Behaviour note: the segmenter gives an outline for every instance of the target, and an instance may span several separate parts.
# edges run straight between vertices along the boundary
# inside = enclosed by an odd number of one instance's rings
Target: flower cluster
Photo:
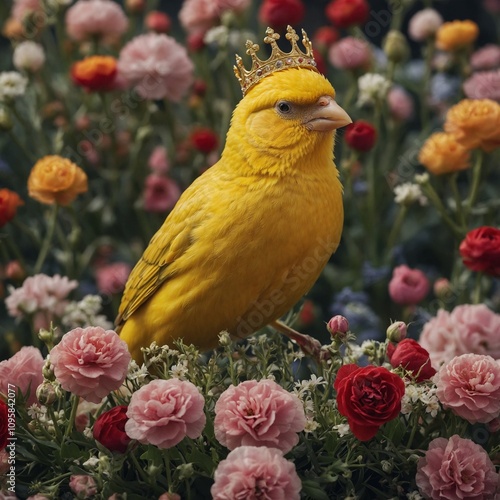
[[[440,3],[388,2],[388,9],[378,10],[366,0],[329,0],[324,6],[303,0],[185,0],[176,3],[135,0],[12,0],[0,5],[1,32],[0,105],[0,288],[0,498],[64,498],[250,498],[322,499],[331,498],[486,499],[499,497],[500,409],[500,224],[497,193],[500,140],[500,44],[494,29],[482,30],[476,21],[499,18],[498,0],[478,1],[479,19],[455,19]],[[283,320],[314,339],[317,356],[310,356],[269,328],[237,343],[222,331],[218,348],[206,353],[183,343],[143,347],[144,360],[134,360],[113,325],[129,274],[151,238],[181,197],[182,191],[220,159],[233,110],[241,97],[231,64],[235,53],[245,55],[245,40],[257,40],[268,25],[280,33],[288,26],[305,27],[313,44],[317,68],[334,84],[337,99],[354,123],[336,132],[335,161],[343,187],[344,227],[340,245],[309,294]],[[9,450],[12,413],[15,417],[16,486],[9,490]],[[303,238],[300,226],[289,238]]]

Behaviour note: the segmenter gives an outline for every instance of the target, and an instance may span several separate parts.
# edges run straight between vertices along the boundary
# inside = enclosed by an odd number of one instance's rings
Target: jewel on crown
[[[292,48],[290,52],[284,52],[277,46],[277,41],[281,36],[268,26],[264,43],[271,45],[271,55],[268,60],[262,61],[256,54],[259,49],[259,45],[249,40],[246,43],[246,53],[251,56],[252,64],[251,70],[247,70],[244,66],[242,58],[236,54],[236,64],[234,68],[235,75],[239,82],[242,90],[243,95],[263,78],[274,72],[294,67],[302,67],[318,71],[316,67],[316,63],[313,56],[312,44],[305,31],[302,28],[302,43],[305,49],[305,53],[300,49],[297,44],[299,37],[291,26],[288,26],[285,37],[291,44]]]

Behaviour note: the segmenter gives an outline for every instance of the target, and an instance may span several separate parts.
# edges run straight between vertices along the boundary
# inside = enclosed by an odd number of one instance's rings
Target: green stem
[[[132,452],[130,455],[131,460],[136,468],[138,473],[143,481],[147,484],[151,483],[149,478],[141,466],[135,455],[136,454]]]
[[[462,204],[462,200],[458,189],[457,182],[458,173],[454,173],[447,177],[448,179],[453,196],[455,202],[456,208],[457,222],[463,229],[465,232],[467,229],[466,220],[463,211]]]
[[[163,453],[162,452],[165,467],[167,480],[169,491],[170,493],[170,489],[172,486],[172,476],[170,463],[170,459],[169,455],[168,450],[164,450]]]
[[[399,235],[400,231],[406,215],[408,207],[403,204],[400,208],[389,235],[387,241],[387,249],[389,250],[393,248]],[[389,260],[389,254],[385,257]]]
[[[58,429],[57,419],[53,408],[51,405],[47,405],[47,410],[51,419],[53,423],[56,436],[57,440],[61,443],[63,437],[59,428]]]
[[[429,84],[432,72],[432,60],[434,56],[435,50],[435,42],[433,38],[430,38],[427,43],[425,49],[425,70],[422,83],[420,90],[420,117],[422,129],[424,130],[428,127],[429,119],[429,107],[426,102],[428,93]]]
[[[36,274],[40,273],[40,272],[48,254],[56,228],[58,212],[58,203],[51,206],[51,211],[49,215],[48,228],[46,237],[43,243],[37,260],[35,265],[33,273]]]
[[[482,273],[478,272],[477,272],[475,277],[475,281],[474,288],[472,294],[472,303],[475,304],[479,304],[481,303],[482,291]]]
[[[466,223],[469,216],[478,194],[481,179],[482,169],[484,154],[482,150],[478,150],[475,163],[472,172],[473,176],[470,191],[466,203],[464,216]]]
[[[74,424],[77,412],[79,400],[79,397],[73,394],[71,395],[72,403],[72,407],[65,434],[63,439],[66,440],[68,439],[73,429]]]

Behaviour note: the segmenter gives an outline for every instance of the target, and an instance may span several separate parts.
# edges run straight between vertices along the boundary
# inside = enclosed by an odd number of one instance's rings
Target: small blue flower
[[[459,77],[447,75],[443,73],[438,73],[431,79],[430,88],[431,96],[433,101],[438,103],[451,101],[458,97],[458,95],[460,88],[460,79]]]

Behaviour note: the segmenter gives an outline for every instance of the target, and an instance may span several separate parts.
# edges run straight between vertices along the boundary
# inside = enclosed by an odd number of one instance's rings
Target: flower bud
[[[397,343],[405,339],[407,335],[407,325],[402,321],[396,321],[387,328],[386,333],[387,339],[391,342]]]
[[[126,0],[125,2],[125,6],[127,10],[133,14],[139,14],[143,12],[146,6],[146,0]]]
[[[26,277],[26,273],[21,265],[18,260],[13,260],[8,263],[5,270],[5,274],[8,279],[16,281],[22,281]]]
[[[57,399],[57,395],[54,386],[50,383],[45,382],[37,387],[36,394],[37,398],[41,404],[45,406],[49,406],[53,404]]]
[[[332,317],[327,324],[327,329],[333,338],[339,337],[340,338],[344,337],[349,331],[349,324],[347,318],[341,315],[337,315]]]
[[[433,288],[434,293],[438,299],[446,301],[449,300],[452,295],[452,288],[450,283],[448,279],[444,278],[440,278],[435,281]]]
[[[55,381],[55,376],[53,367],[49,359],[47,359],[42,369],[42,373],[46,381]]]
[[[390,461],[386,460],[382,460],[381,462],[382,470],[386,473],[390,474],[391,473],[393,469],[393,465]]]
[[[389,60],[395,63],[399,63],[403,61],[408,57],[409,51],[408,44],[404,35],[400,31],[396,30],[390,30],[386,36],[383,43],[383,49],[386,55]]]
[[[54,333],[52,329],[50,330],[46,330],[48,329],[41,328],[38,333],[38,336],[40,340],[46,344],[52,344],[54,341]]]
[[[182,464],[177,467],[177,469],[179,472],[179,480],[182,481],[190,478],[193,476],[194,472],[193,464],[191,463],[185,463],[187,464]]]
[[[226,347],[232,344],[231,338],[228,332],[226,331],[221,331],[219,335],[219,345],[223,347]]]

